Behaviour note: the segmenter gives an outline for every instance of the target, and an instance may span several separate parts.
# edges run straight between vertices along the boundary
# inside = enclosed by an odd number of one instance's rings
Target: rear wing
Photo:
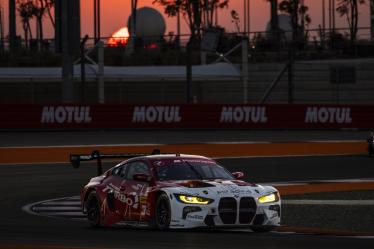
[[[151,154],[140,153],[120,154],[102,154],[97,150],[94,151],[90,154],[70,154],[70,163],[72,164],[73,168],[77,168],[76,169],[80,167],[80,162],[83,161],[92,161],[96,160],[97,162],[97,174],[98,176],[103,174],[102,161],[102,159],[127,159],[144,156],[151,155],[155,155],[160,154],[160,150],[158,149],[154,149]]]

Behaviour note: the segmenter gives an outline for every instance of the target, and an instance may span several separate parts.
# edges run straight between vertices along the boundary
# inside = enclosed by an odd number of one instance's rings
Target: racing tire
[[[170,202],[168,196],[164,193],[157,198],[155,211],[154,226],[156,228],[160,230],[168,230],[170,226],[171,218],[171,209]]]
[[[95,190],[88,195],[87,200],[85,204],[85,206],[87,214],[87,218],[89,223],[91,227],[101,227],[101,220],[100,203]]]

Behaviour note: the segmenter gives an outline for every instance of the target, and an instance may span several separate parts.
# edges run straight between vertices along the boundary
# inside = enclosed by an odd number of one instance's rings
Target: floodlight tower
[[[336,24],[335,11],[336,11],[335,4],[335,0],[329,0],[329,27],[330,33],[335,33]]]
[[[99,40],[100,42],[101,36],[101,7],[100,0],[94,0],[94,39],[95,45]]]
[[[372,0],[370,0],[370,14],[371,30],[371,39],[374,40],[374,1]]]
[[[326,4],[325,0],[322,0],[322,12],[321,10],[322,16],[322,27],[323,33],[325,33],[326,25]]]
[[[250,34],[250,29],[251,31],[250,24],[251,26],[250,20],[251,16],[250,15],[250,0],[243,0],[244,22],[244,33],[248,35],[249,38]]]
[[[15,50],[16,46],[16,9],[15,0],[9,0],[9,40],[10,48],[12,51]]]
[[[138,0],[131,0],[131,13],[130,20],[129,24],[131,28],[130,27],[131,34],[130,32],[130,37],[127,44],[126,50],[126,54],[130,54],[133,53],[135,47],[136,31],[136,16]]]
[[[55,5],[55,18],[56,22],[55,35],[55,42],[56,52],[62,54],[62,81],[61,85],[62,91],[62,102],[67,103],[73,103],[75,98],[74,97],[74,69],[73,65],[74,59],[80,52],[80,1],[72,0],[56,0]]]
[[[180,48],[180,44],[181,28],[181,13],[180,6],[178,6],[177,19],[177,44],[178,48]]]
[[[250,39],[251,25],[251,1],[249,0],[247,2],[247,26],[248,36]]]
[[[278,9],[278,0],[271,0],[270,3],[270,15],[271,19],[270,23],[271,27],[271,32],[272,38],[275,42],[276,40],[275,44],[278,44],[280,32],[279,34],[279,28]]]
[[[3,14],[3,9],[2,2],[0,2],[0,53],[2,54],[4,51],[4,28],[3,23],[4,25]]]
[[[131,36],[135,37],[136,33],[136,20],[137,8],[138,0],[131,0],[131,23],[130,21],[132,29],[131,28],[132,33],[131,31]]]

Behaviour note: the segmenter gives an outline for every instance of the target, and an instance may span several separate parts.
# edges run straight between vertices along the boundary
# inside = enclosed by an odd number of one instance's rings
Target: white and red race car
[[[101,155],[96,151],[89,155],[71,155],[70,159],[74,167],[79,167],[81,161],[98,160],[99,170],[99,176],[92,178],[81,192],[81,200],[82,208],[92,226],[111,226],[117,224],[140,225],[148,225],[162,230],[171,229],[206,227],[246,227],[256,231],[269,231],[280,225],[281,213],[281,202],[279,192],[272,186],[263,186],[243,181],[244,174],[240,172],[230,173],[215,161],[206,157],[191,155],[168,154],[144,155]],[[101,159],[108,158],[121,158],[129,158],[101,174]]]

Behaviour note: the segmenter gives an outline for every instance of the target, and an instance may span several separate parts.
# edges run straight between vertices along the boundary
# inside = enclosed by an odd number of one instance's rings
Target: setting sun
[[[108,40],[108,46],[124,46],[126,45],[129,38],[129,32],[127,27],[123,27],[114,33]]]

